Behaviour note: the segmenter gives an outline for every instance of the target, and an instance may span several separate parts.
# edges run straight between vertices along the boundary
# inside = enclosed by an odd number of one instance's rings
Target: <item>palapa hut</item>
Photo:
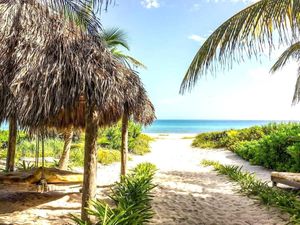
[[[14,47],[13,58],[15,63],[13,76],[8,83],[3,82],[5,73],[1,74],[1,86],[7,88],[13,93],[14,102],[6,107],[4,115],[12,115],[16,111],[19,123],[23,128],[40,129],[50,127],[65,128],[71,126],[85,128],[86,133],[85,142],[84,177],[82,204],[82,219],[89,219],[84,209],[87,205],[89,200],[95,196],[96,165],[97,161],[96,146],[97,131],[99,126],[106,126],[116,122],[123,117],[123,143],[126,143],[127,123],[128,117],[132,115],[133,119],[143,124],[150,124],[154,119],[154,109],[138,76],[132,71],[127,69],[115,59],[100,41],[79,31],[75,25],[63,22],[61,16],[38,4],[34,4],[23,0],[21,3],[16,2],[6,6],[6,12],[1,11],[0,58],[6,57],[7,41],[11,39],[16,13],[18,18],[17,43]],[[5,67],[4,62],[0,59],[1,68]],[[122,144],[126,154],[126,145]]]

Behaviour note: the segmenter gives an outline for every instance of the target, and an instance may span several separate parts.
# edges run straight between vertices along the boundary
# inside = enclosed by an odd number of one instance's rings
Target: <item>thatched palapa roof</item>
[[[0,110],[0,118],[7,118],[15,109],[7,99],[8,93],[12,93],[17,107],[18,119],[21,126],[35,128],[45,126],[51,126],[62,128],[71,125],[79,127],[84,127],[85,106],[94,110],[99,115],[99,125],[108,125],[119,120],[126,110],[138,122],[145,124],[151,123],[155,118],[153,106],[148,98],[145,90],[140,79],[136,73],[126,68],[112,56],[99,39],[82,33],[76,26],[69,23],[62,22],[64,18],[45,7],[38,4],[33,4],[28,1],[23,1],[22,5],[16,2],[9,5],[3,3],[0,9],[0,103],[7,102],[4,112]],[[14,71],[13,76],[6,84],[3,71],[7,65],[6,57],[9,47],[9,43],[17,40],[18,43],[12,56]],[[12,29],[17,14],[20,26],[16,29]],[[17,35],[11,35],[17,31]]]

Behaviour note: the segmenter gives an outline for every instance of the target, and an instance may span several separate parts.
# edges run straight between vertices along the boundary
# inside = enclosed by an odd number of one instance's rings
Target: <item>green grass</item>
[[[143,225],[148,223],[154,214],[151,205],[153,197],[152,191],[155,187],[153,180],[155,174],[156,168],[153,164],[147,163],[142,163],[133,169],[127,176],[123,177],[122,182],[117,182],[111,191],[109,197],[114,203],[114,207],[112,207],[103,201],[98,200],[90,202],[90,208],[88,208],[88,214],[95,216],[96,220],[94,224],[101,225]],[[88,223],[82,220],[76,216],[72,215],[71,217],[76,224],[83,225]]]
[[[296,193],[290,192],[276,188],[269,187],[267,183],[256,179],[254,175],[247,172],[242,172],[241,167],[230,165],[223,165],[216,161],[202,160],[201,164],[205,166],[213,166],[216,171],[221,174],[227,175],[230,179],[236,182],[240,185],[240,191],[245,195],[254,197],[260,200],[263,204],[273,206],[280,208],[284,212],[288,212],[291,216],[290,220],[291,224],[300,224],[300,202],[299,197]]]
[[[185,136],[187,137],[182,137],[182,139],[187,139],[188,140],[196,138],[192,136]]]

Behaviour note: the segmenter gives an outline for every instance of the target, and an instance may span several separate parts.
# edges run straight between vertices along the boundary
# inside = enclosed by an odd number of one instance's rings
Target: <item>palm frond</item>
[[[123,53],[123,52],[116,49],[114,49],[111,51],[114,56],[121,62],[126,66],[132,69],[132,66],[138,68],[140,68],[147,69],[147,68],[143,63],[132,57],[128,55]]]
[[[125,55],[126,58],[133,66],[138,67],[145,69],[147,69],[146,65],[144,64],[140,61],[128,55]]]
[[[293,104],[295,104],[299,103],[300,99],[300,67],[298,70],[298,76],[295,87],[293,98]]]
[[[287,62],[292,59],[299,61],[300,57],[300,42],[296,42],[285,50],[279,58],[272,67],[270,71],[272,73],[274,73],[286,65]],[[296,82],[294,94],[293,99],[293,104],[295,104],[299,102],[300,100],[300,68],[298,68],[298,77]]]
[[[285,50],[276,62],[272,67],[270,71],[272,73],[274,73],[280,69],[284,66],[285,66],[287,62],[291,59],[294,59],[299,60],[300,58],[300,42],[298,42],[292,45],[286,50]]]
[[[182,93],[193,88],[199,78],[209,71],[215,73],[219,66],[221,69],[230,68],[233,62],[242,62],[244,56],[249,58],[253,57],[257,57],[258,53],[264,52],[266,48],[273,49],[275,44],[290,43],[299,36],[300,20],[299,11],[300,13],[300,0],[262,0],[241,11],[229,19],[214,31],[201,47],[194,58],[185,75],[181,85],[180,92]],[[279,35],[274,35],[275,30]]]
[[[74,22],[78,25],[79,24],[83,25],[89,29],[86,30],[92,34],[98,34],[99,30],[101,30],[101,24],[99,18],[95,15],[104,7],[105,11],[111,3],[112,5],[116,0],[38,0],[31,2],[35,4],[40,4],[50,8],[56,12],[62,14],[68,20]],[[15,4],[15,1],[11,0],[0,0],[0,7],[6,7]]]
[[[103,30],[101,35],[100,36],[106,43],[108,48],[111,49],[116,48],[120,46],[124,47],[125,49],[130,50],[127,40],[127,34],[122,30],[118,28],[108,28],[110,29],[105,29]]]

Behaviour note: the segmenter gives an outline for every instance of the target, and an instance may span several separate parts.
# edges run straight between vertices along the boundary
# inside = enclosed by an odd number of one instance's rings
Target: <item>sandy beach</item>
[[[201,166],[200,162],[204,159],[215,160],[228,164],[243,165],[245,170],[257,173],[258,177],[266,181],[270,181],[270,171],[258,166],[252,166],[229,151],[223,150],[210,150],[192,149],[191,144],[193,135],[180,134],[158,135],[153,135],[156,139],[152,144],[152,152],[144,156],[134,156],[128,165],[132,167],[141,162],[152,162],[159,168],[154,181],[158,185],[154,192],[153,208],[156,214],[151,224],[180,225],[255,225],[265,225],[286,224],[289,219],[288,215],[281,213],[278,209],[265,207],[255,200],[249,198],[238,193],[237,186],[226,177],[219,175],[210,168]],[[80,204],[81,196],[76,186],[66,192],[50,192],[43,194],[32,192],[19,193],[26,188],[19,186],[9,189],[0,185],[0,224],[70,224],[69,213],[75,214],[80,212]],[[108,190],[107,185],[113,184],[119,177],[120,166],[118,163],[108,166],[98,166],[98,197],[102,198]]]

